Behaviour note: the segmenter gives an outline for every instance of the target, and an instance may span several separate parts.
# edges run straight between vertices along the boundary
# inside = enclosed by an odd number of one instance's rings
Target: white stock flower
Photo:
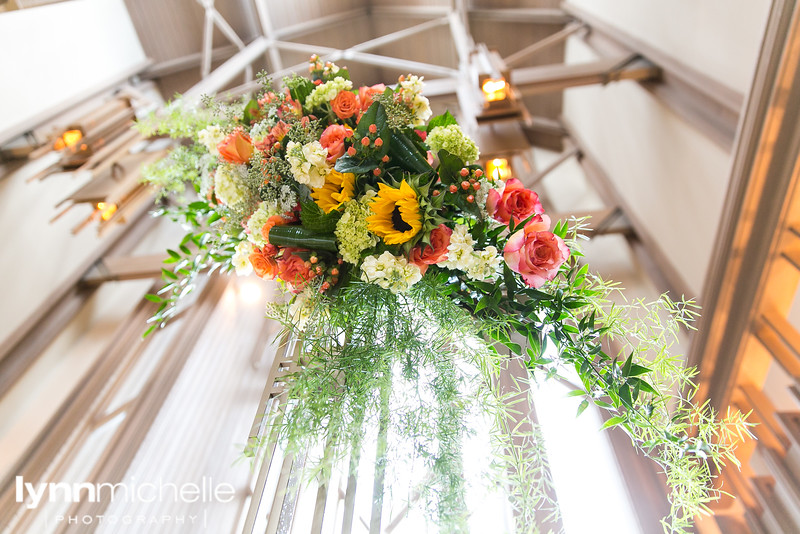
[[[320,188],[324,186],[326,176],[331,172],[331,168],[326,160],[327,156],[327,149],[323,147],[318,141],[314,141],[305,145],[304,146],[291,140],[287,146],[286,158],[291,166],[291,171],[296,181],[312,188]]]
[[[422,275],[418,266],[411,264],[403,257],[397,257],[386,251],[379,256],[367,256],[363,261],[361,267],[362,272],[361,279],[366,282],[373,283],[396,294],[408,291],[413,285],[421,280]]]
[[[252,266],[248,258],[255,251],[252,243],[246,240],[238,243],[235,249],[235,252],[232,258],[232,263],[238,276],[249,276],[253,271]]]
[[[502,259],[497,250],[494,246],[490,246],[485,249],[480,251],[474,251],[472,254],[473,260],[465,271],[468,277],[474,280],[481,281],[488,281],[493,280],[496,275],[498,270],[502,263]]]

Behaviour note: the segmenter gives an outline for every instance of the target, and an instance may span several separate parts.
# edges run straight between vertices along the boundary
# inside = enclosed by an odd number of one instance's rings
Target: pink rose
[[[409,257],[409,261],[419,267],[424,275],[429,265],[438,263],[446,259],[452,233],[452,229],[441,223],[437,228],[433,229],[430,235],[430,245],[421,244],[414,247],[411,251]]]
[[[373,97],[382,94],[386,88],[384,84],[377,84],[370,87],[363,86],[359,88],[358,95],[362,111],[366,111],[373,102]]]
[[[486,204],[488,212],[497,220],[507,224],[512,218],[516,224],[535,214],[540,215],[545,213],[536,193],[524,188],[519,180],[511,177],[506,183],[502,197],[494,188],[489,191]]]
[[[345,139],[350,137],[354,134],[352,129],[344,125],[332,124],[325,129],[322,134],[320,139],[320,143],[328,152],[327,160],[332,163],[334,162],[345,153]]]
[[[527,224],[523,229],[516,231],[509,239],[503,250],[505,260],[511,270],[521,274],[526,284],[534,288],[541,287],[545,282],[554,279],[560,267],[569,257],[570,252],[566,245],[561,238],[548,231],[537,231],[536,227],[541,223]]]

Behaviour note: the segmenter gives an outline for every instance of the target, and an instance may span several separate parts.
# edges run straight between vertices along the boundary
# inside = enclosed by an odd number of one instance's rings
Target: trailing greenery
[[[593,404],[606,415],[603,428],[626,432],[635,448],[655,461],[671,485],[671,513],[663,522],[664,531],[682,533],[690,531],[692,518],[720,496],[713,478],[725,464],[737,464],[734,447],[749,435],[746,417],[736,411],[721,417],[708,404],[694,405],[696,371],[673,352],[682,328],[690,328],[697,311],[692,301],[673,301],[665,295],[656,300],[625,302],[618,287],[589,272],[578,243],[584,221],[560,222],[550,231],[530,230],[567,243],[570,256],[534,285],[503,252],[514,235],[545,223],[540,213],[502,223],[488,214],[487,194],[501,195],[479,167],[442,148],[433,166],[428,160],[428,147],[414,130],[415,111],[390,88],[379,94],[357,122],[354,115],[337,124],[332,104],[319,98],[308,116],[309,96],[322,85],[298,76],[284,81],[290,95],[272,92],[268,80],[259,98],[223,103],[207,97],[197,109],[172,103],[163,116],[142,123],[143,132],[192,140],[146,171],[146,178],[165,194],[198,195],[157,211],[191,229],[165,262],[163,290],[146,298],[160,305],[146,335],[175,315],[178,301],[193,291],[202,272],[233,270],[236,253],[245,266],[255,268],[252,257],[265,263],[259,276],[276,276],[269,270],[295,255],[304,268],[322,275],[300,280],[286,305],[268,304],[267,315],[282,322],[300,351],[299,370],[287,377],[286,416],[272,419],[269,433],[248,445],[245,456],[255,457],[266,440],[279,439],[287,450],[304,453],[306,478],[325,478],[345,464],[354,473],[369,435],[376,442],[376,500],[387,491],[403,491],[388,482],[419,466],[427,476],[409,483],[408,496],[420,493],[422,506],[443,533],[468,532],[463,445],[477,430],[474,414],[486,414],[494,456],[486,471],[490,484],[504,488],[514,509],[517,533],[535,533],[553,523],[558,514],[540,429],[529,418],[530,391],[540,381],[557,378],[576,385],[571,395],[582,397],[578,415]],[[342,257],[342,238],[356,223],[340,232],[339,223],[352,215],[345,209],[326,212],[311,198],[309,187],[297,181],[285,150],[289,142],[313,145],[327,127],[348,124],[356,131],[334,165],[340,173],[356,173],[347,202],[366,202],[381,189],[395,189],[401,181],[414,188],[421,231],[412,239],[391,244],[376,237],[372,247],[356,249],[354,262]],[[358,280],[370,252],[374,270],[379,256],[392,256],[395,270],[407,267],[414,246],[431,243],[433,232],[443,226],[476,263],[448,264],[442,261],[426,263],[412,283],[384,287]],[[450,114],[431,119],[426,131],[439,127],[453,130],[451,148],[468,144]],[[233,151],[236,136],[251,153],[228,162],[216,156],[226,135]],[[523,366],[526,376],[500,388],[515,363]],[[322,82],[335,81],[333,68],[326,65]],[[286,219],[268,226],[268,214]],[[481,264],[491,272],[480,275]]]

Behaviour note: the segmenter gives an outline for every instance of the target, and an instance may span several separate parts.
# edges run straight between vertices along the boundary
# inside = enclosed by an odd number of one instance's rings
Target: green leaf
[[[623,416],[616,416],[609,419],[602,425],[601,430],[607,429],[625,422],[627,417]]]
[[[146,294],[145,297],[147,300],[155,303],[159,303],[163,302],[163,298],[157,295],[151,294]]]
[[[583,396],[587,393],[583,390],[577,389],[571,391],[567,393],[566,397],[572,397]]]
[[[331,234],[335,231],[337,222],[341,217],[341,211],[333,210],[326,214],[322,210],[314,201],[301,201],[302,208],[300,214],[302,226],[316,233]]]
[[[415,173],[424,174],[431,172],[433,169],[427,160],[426,155],[423,155],[416,146],[403,132],[391,131],[391,139],[388,152],[391,158],[393,163],[400,165],[404,169]]]
[[[584,399],[580,404],[577,410],[576,417],[579,417],[586,409],[589,405],[589,404],[588,400]]]
[[[300,226],[276,226],[270,229],[269,236],[270,243],[277,246],[307,248],[313,250],[324,250],[332,252],[337,252],[336,239],[334,235],[328,235],[318,234]]]
[[[453,115],[447,110],[445,113],[432,118],[429,122],[427,128],[426,132],[430,132],[436,127],[441,126],[458,125],[457,121]]]
[[[359,158],[356,156],[345,156],[347,155],[341,157],[336,161],[335,168],[338,172],[345,173],[364,174],[373,171],[378,165],[378,161],[371,158],[363,159]]]

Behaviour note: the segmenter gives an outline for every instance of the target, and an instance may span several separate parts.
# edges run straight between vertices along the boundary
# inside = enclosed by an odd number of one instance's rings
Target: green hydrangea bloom
[[[336,225],[335,234],[339,242],[339,251],[344,261],[356,265],[360,262],[360,255],[363,250],[376,246],[378,238],[368,230],[366,218],[373,213],[365,203],[353,199],[344,204],[345,208],[341,217]]]
[[[479,150],[475,143],[468,137],[464,133],[458,125],[436,126],[428,135],[426,142],[430,147],[434,154],[443,149],[468,163],[476,161],[479,156]]]

